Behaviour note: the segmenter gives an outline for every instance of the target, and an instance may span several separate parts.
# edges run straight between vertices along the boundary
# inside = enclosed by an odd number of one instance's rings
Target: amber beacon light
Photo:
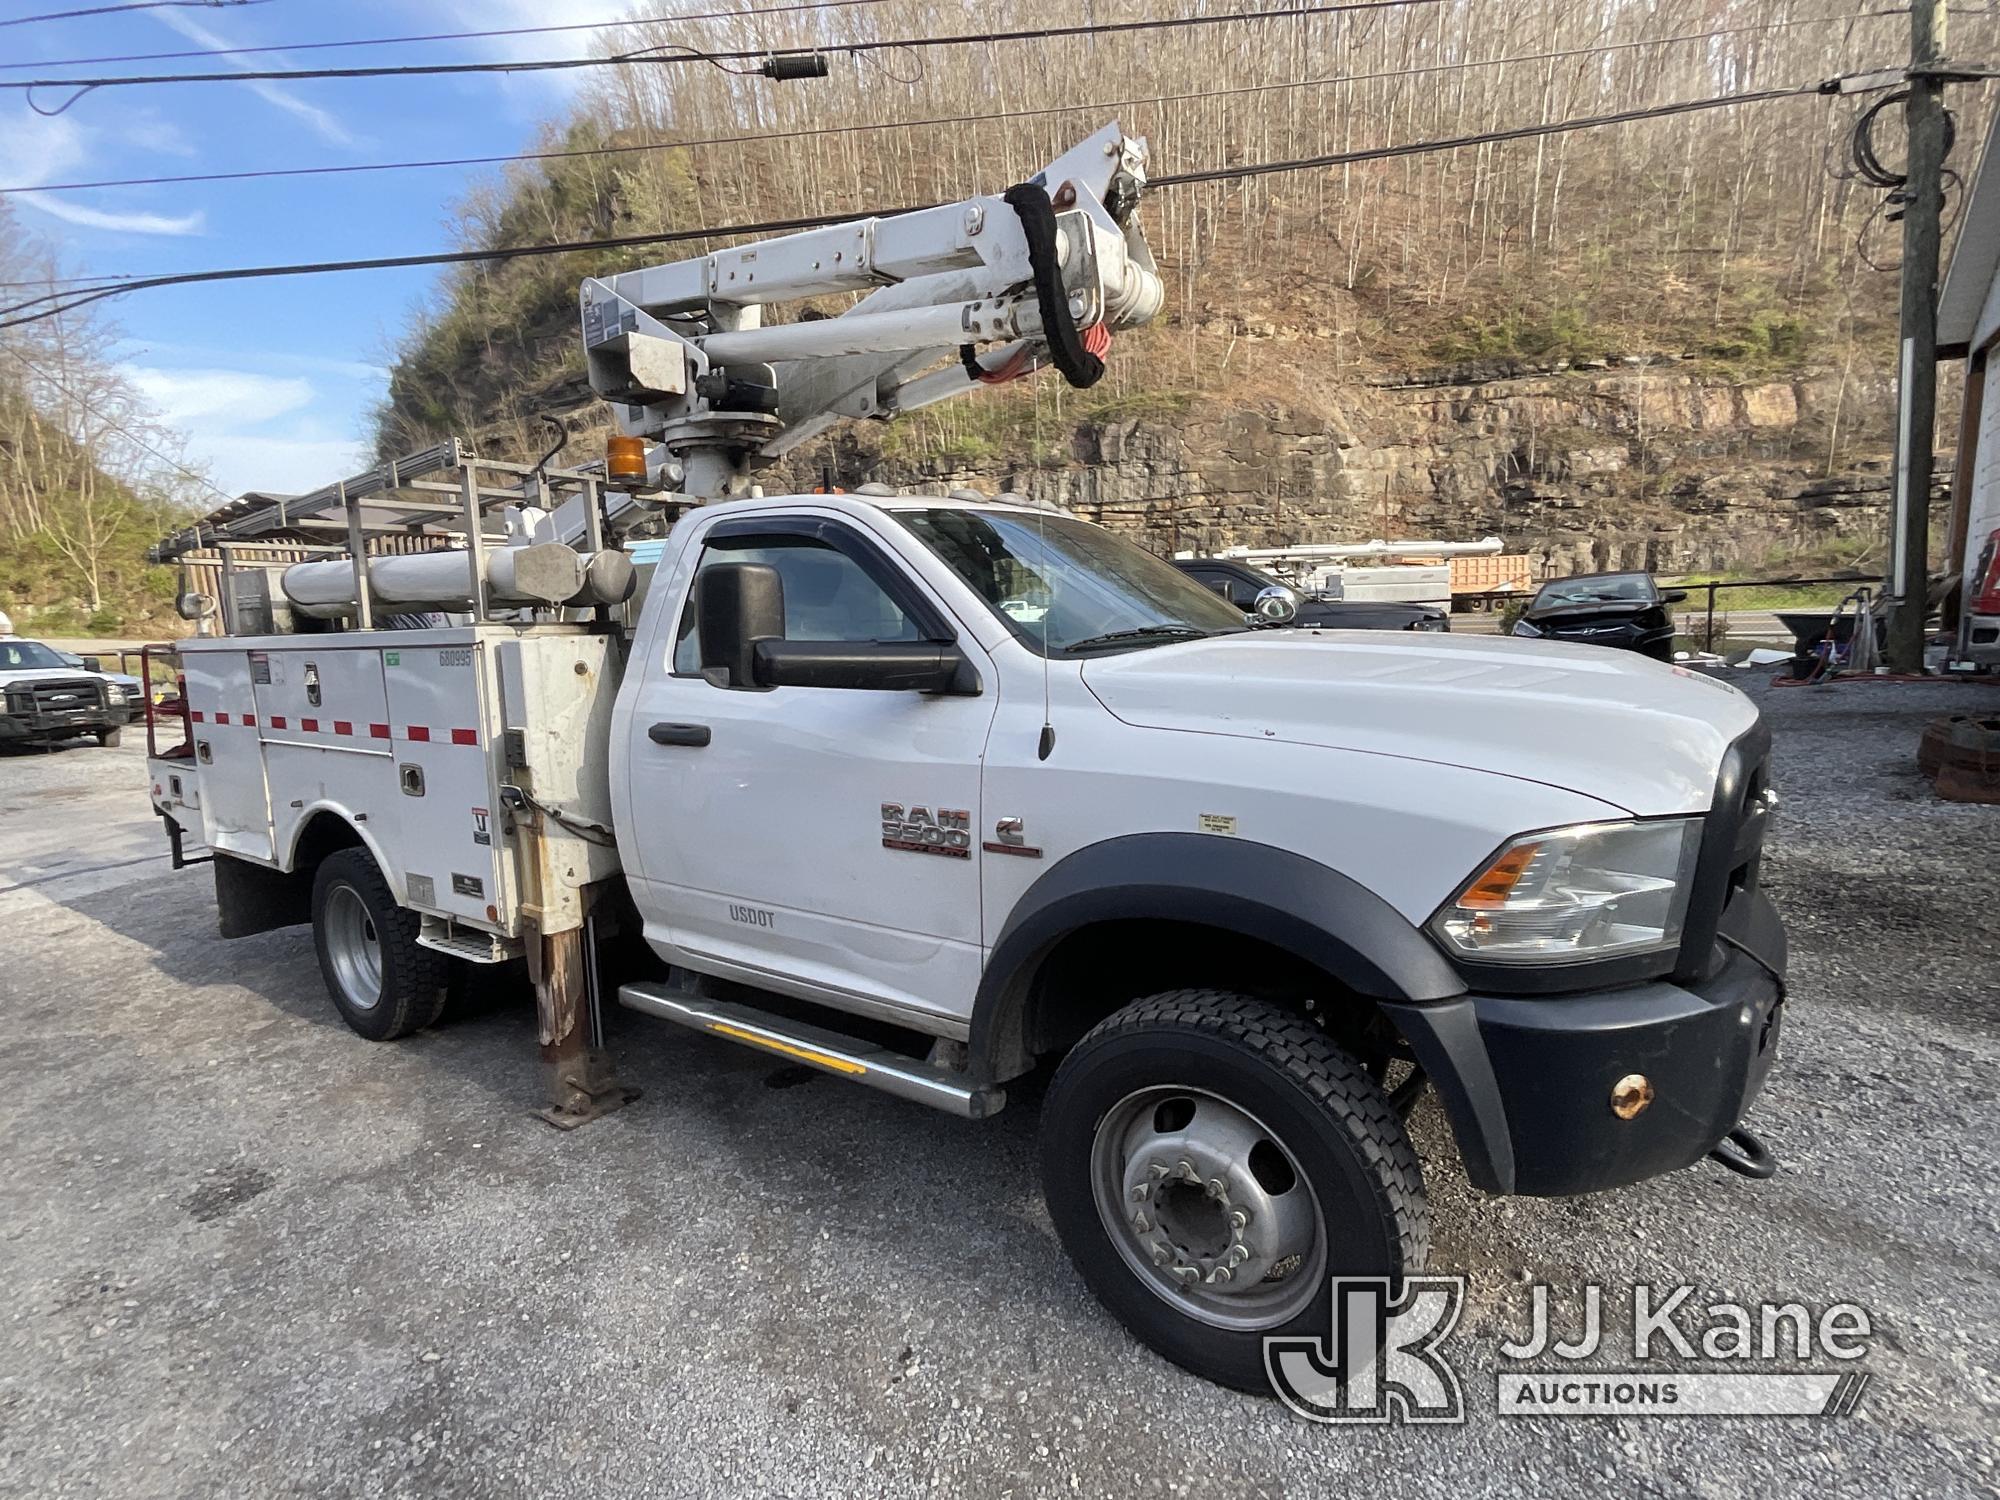
[[[646,444],[644,437],[615,435],[608,438],[606,454],[608,477],[615,482],[644,483],[647,477]]]

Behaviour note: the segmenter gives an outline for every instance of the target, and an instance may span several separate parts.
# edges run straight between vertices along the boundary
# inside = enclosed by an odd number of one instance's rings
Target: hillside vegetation
[[[470,192],[459,206],[459,238],[481,248],[838,212],[877,212],[1006,187],[1112,117],[1151,141],[1155,176],[1359,150],[1822,79],[1895,61],[1907,46],[1907,17],[1887,10],[1856,16],[1845,0],[1531,0],[1504,6],[1470,0],[1255,23],[849,55],[842,43],[961,30],[1131,20],[1165,13],[1155,0],[1108,0],[1084,11],[1043,0],[940,14],[914,0],[878,4],[619,30],[616,47],[732,50],[823,44],[832,76],[788,85],[694,61],[609,71],[547,135],[542,150],[587,153],[520,166]],[[1449,368],[1556,367],[1639,351],[1690,356],[1701,373],[1732,382],[1831,371],[1844,394],[1884,375],[1894,343],[1896,226],[1883,223],[1881,196],[1843,173],[1854,99],[1810,96],[1501,144],[1157,191],[1141,210],[1171,291],[1167,316],[1114,351],[1106,381],[1089,393],[1065,392],[1051,375],[995,398],[948,404],[887,430],[890,452],[967,463],[1041,444],[1061,449],[1070,425],[1120,415],[1171,415],[1195,398],[1340,404],[1342,387]],[[517,455],[538,449],[540,413],[588,408],[573,317],[579,277],[643,262],[645,251],[466,267],[404,344],[378,424],[385,453],[465,430]],[[1884,413],[1856,402],[1824,453],[1828,466],[1885,440]],[[1960,169],[1984,130],[1991,84],[1956,89]],[[1954,54],[2000,37],[2000,22],[1962,13],[1953,19]],[[661,259],[718,248],[719,240],[664,247]]]
[[[108,354],[113,331],[101,321],[73,314],[0,332],[0,605],[20,632],[64,637],[178,633],[172,570],[146,564],[145,549],[190,509],[199,476],[179,457],[177,437],[158,422]],[[22,300],[49,286],[58,272],[46,247],[18,231],[0,199],[0,279],[15,285]]]

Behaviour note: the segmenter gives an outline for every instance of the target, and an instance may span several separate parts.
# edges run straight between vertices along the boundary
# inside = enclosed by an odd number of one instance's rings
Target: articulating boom
[[[591,384],[612,404],[622,433],[658,440],[647,464],[656,482],[705,499],[731,493],[747,474],[842,419],[890,416],[1054,363],[1073,385],[1096,380],[1110,330],[1142,325],[1159,311],[1165,294],[1136,219],[1147,148],[1113,124],[1063,155],[1032,179],[1010,190],[888,218],[867,218],[582,283],[582,325]],[[766,305],[857,290],[871,293],[838,317],[766,325]],[[980,344],[1004,346],[982,359]]]

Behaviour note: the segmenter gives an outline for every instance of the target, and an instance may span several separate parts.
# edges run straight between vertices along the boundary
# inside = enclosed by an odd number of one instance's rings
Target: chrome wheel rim
[[[1120,1101],[1100,1119],[1091,1149],[1092,1193],[1106,1233],[1134,1274],[1165,1301],[1210,1326],[1237,1330],[1262,1329],[1287,1323],[1309,1306],[1325,1278],[1327,1230],[1315,1194],[1288,1147],[1253,1115],[1209,1091],[1178,1086],[1141,1089]]]
[[[382,987],[381,945],[375,923],[357,892],[347,885],[339,885],[329,894],[325,915],[326,945],[336,981],[346,1002],[356,1010],[372,1010],[380,1002]]]

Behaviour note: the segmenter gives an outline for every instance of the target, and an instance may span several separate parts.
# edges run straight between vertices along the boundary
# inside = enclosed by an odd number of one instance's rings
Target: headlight
[[[1523,836],[1509,844],[1432,919],[1431,929],[1454,953],[1479,962],[1559,964],[1673,949],[1678,945],[1700,842],[1700,818],[1581,825]]]
[[[122,704],[126,699],[126,691],[121,684],[107,682],[104,686],[105,697],[107,704]]]
[[[1534,637],[1539,637],[1542,633],[1539,628],[1524,619],[1516,622],[1512,629],[1512,634],[1519,636]]]

